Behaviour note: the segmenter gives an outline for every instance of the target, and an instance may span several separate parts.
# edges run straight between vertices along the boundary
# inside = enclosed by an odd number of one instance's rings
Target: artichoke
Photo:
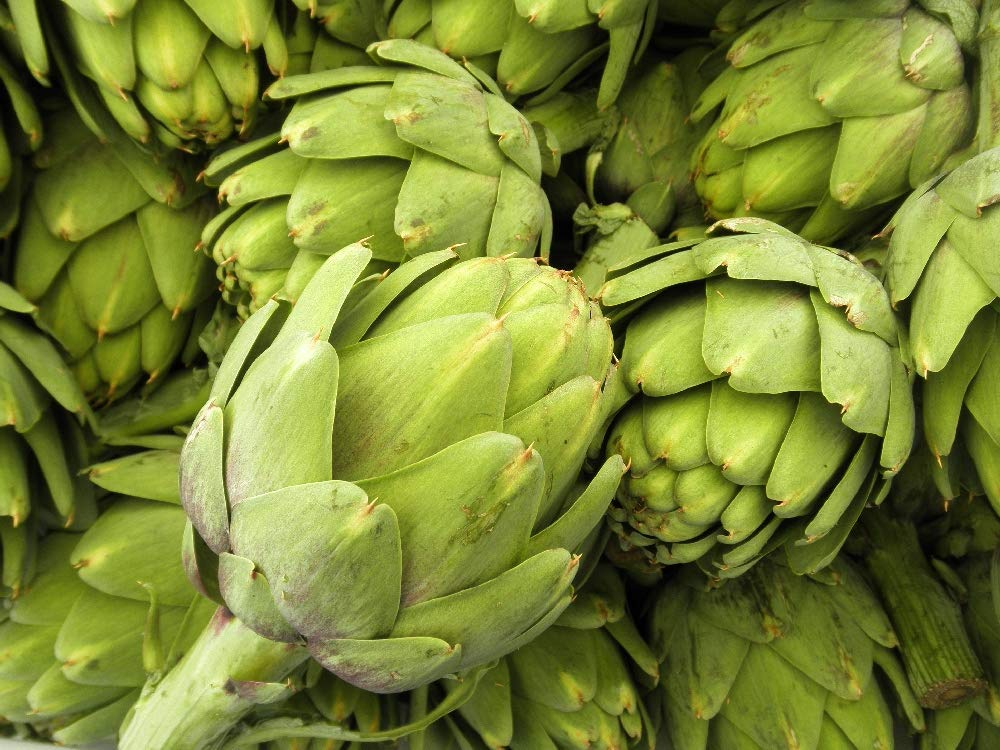
[[[657,19],[675,25],[709,30],[715,28],[717,15],[724,7],[731,4],[731,0],[702,0],[694,4],[688,0],[659,0],[658,6]]]
[[[1000,694],[997,687],[1000,682],[1000,622],[997,615],[998,603],[995,599],[995,590],[991,582],[991,555],[978,554],[970,557],[959,565],[952,579],[962,597],[964,619],[969,635],[985,669],[990,684],[986,694],[962,705],[929,714],[927,734],[921,738],[921,750],[986,750],[1000,745]]]
[[[779,221],[813,242],[831,243],[850,231],[869,228],[879,212],[935,174],[972,134],[973,116],[965,53],[974,43],[977,18],[973,3],[942,4],[923,0],[893,0],[877,3],[788,0],[780,3],[750,4],[751,14],[766,9],[759,18],[742,19],[741,32],[728,48],[729,67],[708,86],[693,109],[693,119],[711,118],[712,125],[692,159],[696,188],[712,218],[751,214]],[[746,11],[747,3],[733,2],[735,15]]]
[[[588,486],[578,479],[589,445],[609,415],[604,382],[611,376],[610,325],[571,277],[530,259],[485,258],[456,263],[454,251],[426,254],[385,275],[355,283],[372,253],[357,245],[332,254],[308,284],[293,309],[272,300],[242,327],[218,372],[210,398],[187,438],[181,466],[182,496],[196,532],[185,546],[191,575],[206,592],[217,595],[254,635],[244,642],[227,614],[205,633],[191,656],[168,675],[132,718],[122,747],[200,747],[220,731],[218,714],[236,715],[238,697],[229,693],[189,695],[186,684],[223,684],[234,668],[225,658],[254,659],[262,682],[282,680],[281,664],[301,642],[323,666],[354,685],[379,692],[401,692],[494,660],[536,637],[568,606],[579,561],[573,553],[599,544],[602,517],[624,469],[620,456],[611,456]],[[268,648],[252,630],[274,641],[270,661],[259,655]]]
[[[186,578],[178,552],[186,521],[175,488],[171,500],[115,496],[87,533],[52,533],[39,542],[38,570],[30,589],[11,605],[8,621],[0,625],[0,714],[15,723],[26,723],[62,744],[86,744],[114,735],[125,713],[137,699],[148,670],[159,669],[156,657],[163,647],[178,652],[201,629],[214,607],[196,595]],[[142,489],[141,473],[128,481],[132,487]],[[117,473],[120,482],[130,470],[123,467]],[[174,473],[179,458],[174,452]]]
[[[24,155],[38,148],[42,140],[42,120],[31,95],[15,65],[10,62],[3,52],[3,48],[8,46],[6,36],[11,30],[12,24],[6,5],[0,5],[0,107],[0,239],[7,237],[16,226],[19,216],[20,197],[24,181],[22,159]]]
[[[260,85],[260,49],[272,75],[282,76],[289,62],[279,4],[272,0],[244,0],[217,4],[200,0],[63,0],[44,13],[37,0],[19,0],[14,7],[17,33],[24,58],[38,80],[48,84],[50,52],[60,67],[64,82],[75,100],[87,97],[91,85],[111,117],[131,138],[144,143],[158,141],[169,147],[195,151],[200,145],[214,146],[235,134],[244,135],[253,124],[258,104]],[[105,125],[87,117],[87,124],[104,136]]]
[[[507,748],[514,750],[539,750],[546,748],[609,750],[644,747],[652,750],[656,737],[629,667],[634,664],[652,685],[658,678],[658,663],[626,611],[624,586],[611,567],[599,567],[576,599],[551,628],[501,661],[498,666],[486,673],[471,698],[457,709],[461,719],[444,722],[464,743],[458,747]]]
[[[92,488],[77,472],[88,460],[86,443],[80,423],[93,418],[83,395],[52,342],[35,328],[27,316],[35,308],[9,286],[0,281],[0,467],[0,548],[2,552],[0,595],[17,597],[31,573],[35,539],[34,523],[39,520],[56,527],[85,528],[97,514]]]
[[[455,244],[463,257],[533,254],[541,241],[542,253],[548,249],[549,207],[540,186],[541,162],[537,140],[524,118],[500,96],[493,83],[482,81],[440,52],[411,41],[399,40],[377,44],[370,50],[381,66],[351,67],[284,79],[267,90],[271,100],[296,99],[280,132],[219,154],[207,167],[206,182],[217,185],[230,207],[204,229],[203,242],[218,265],[225,296],[246,317],[280,291],[294,298],[329,253],[367,237],[379,270],[393,266],[408,258]]]
[[[869,568],[880,575],[879,583],[892,619],[902,604],[909,605],[907,629],[896,628],[913,691],[929,695],[939,709],[928,713],[928,731],[920,738],[920,750],[983,750],[994,747],[1000,739],[1000,609],[993,585],[996,549],[1000,546],[1000,519],[989,506],[971,497],[951,501],[943,511],[939,492],[930,478],[919,475],[923,486],[919,486],[909,463],[901,478],[907,486],[894,485],[890,505],[896,517],[909,518],[916,525],[924,552],[909,540],[909,551],[899,549],[913,534],[897,521],[889,534],[879,534],[879,547],[869,558]],[[933,568],[933,579],[914,586],[913,570]],[[924,469],[928,464],[914,464],[913,468]],[[900,496],[903,489],[909,490],[909,497]],[[958,620],[957,628],[952,625],[953,618]]]
[[[668,676],[657,694],[665,730],[675,748],[698,750],[736,748],[799,748],[803,750],[893,748],[892,704],[897,702],[875,674],[888,678],[913,728],[923,729],[923,718],[892,650],[897,641],[884,611],[858,571],[845,560],[838,560],[821,579],[793,575],[789,570],[768,560],[741,578],[714,589],[706,588],[704,579],[689,569],[657,590],[649,619],[650,641],[662,662],[661,668]]]
[[[237,736],[239,744],[249,746],[248,737],[253,736],[261,750],[387,750],[395,745],[391,743],[352,742],[344,739],[309,735],[321,734],[314,729],[322,724],[341,734],[369,735],[391,729],[397,719],[400,706],[396,705],[394,696],[386,696],[361,690],[346,683],[324,669],[317,662],[311,661],[304,665],[301,690],[284,702],[261,706],[251,718],[252,726]],[[272,730],[278,724],[280,729]]]
[[[640,57],[653,30],[657,0],[466,0],[459,2],[444,0],[399,0],[391,4],[387,33],[390,38],[411,37],[437,47],[455,58],[468,59],[494,73],[502,88],[512,97],[559,89],[607,53],[598,95],[598,105],[602,110],[615,102],[630,67]]]
[[[885,231],[891,236],[885,263],[886,282],[893,305],[900,304],[907,312],[911,348],[920,382],[923,437],[933,456],[934,480],[944,498],[956,498],[964,490],[986,495],[994,509],[1000,514],[1000,298],[1000,253],[994,240],[1000,230],[1000,209],[994,206],[1000,190],[1000,148],[994,148],[971,158],[946,175],[924,185],[907,199]]]
[[[796,572],[815,571],[833,558],[866,504],[879,503],[910,450],[914,432],[914,408],[898,324],[881,283],[848,254],[811,244],[780,227],[758,219],[734,219],[715,226],[732,234],[653,247],[612,269],[598,297],[625,330],[620,372],[634,398],[616,417],[606,437],[606,455],[621,454],[630,466],[609,516],[623,548],[657,565],[697,561],[710,575],[737,576],[771,550],[783,545]]]
[[[983,694],[988,687],[980,661],[966,633],[959,608],[935,574],[918,540],[917,525],[907,520],[890,518],[883,512],[872,512],[863,519],[864,534],[860,538],[868,572],[899,638],[902,659],[913,691],[920,705],[933,709],[945,709],[960,705]]]
[[[105,402],[125,395],[138,381],[155,382],[169,371],[175,361],[191,361],[197,350],[198,319],[211,315],[212,265],[195,249],[202,228],[213,212],[209,201],[199,199],[181,172],[188,164],[153,160],[128,141],[118,145],[101,145],[69,112],[51,120],[52,143],[35,157],[40,170],[25,201],[24,214],[15,250],[13,281],[20,293],[37,306],[36,321],[60,343],[84,392],[92,401]]]

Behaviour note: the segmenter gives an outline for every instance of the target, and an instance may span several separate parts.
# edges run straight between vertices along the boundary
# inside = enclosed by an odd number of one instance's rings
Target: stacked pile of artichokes
[[[137,750],[659,750],[991,750],[1000,741],[1000,0],[231,0],[0,0],[0,738]]]

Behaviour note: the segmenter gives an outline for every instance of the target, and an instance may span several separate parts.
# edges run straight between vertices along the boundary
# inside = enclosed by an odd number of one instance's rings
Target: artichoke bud
[[[459,707],[452,729],[464,737],[475,735],[493,746],[516,746],[525,742],[571,748],[648,746],[654,739],[650,718],[646,712],[634,672],[655,684],[660,670],[655,656],[640,636],[626,609],[624,588],[618,574],[606,566],[598,566],[576,599],[551,628],[504,659],[484,677],[469,700]],[[442,685],[450,694],[454,689],[450,680]]]
[[[728,67],[703,91],[693,110],[694,121],[713,121],[691,161],[696,189],[714,219],[750,214],[779,221],[813,242],[829,243],[860,230],[870,230],[877,214],[941,170],[951,155],[963,149],[971,139],[973,119],[969,61],[966,54],[969,14],[928,14],[917,1],[857,11],[785,1],[762,11],[736,2],[718,15],[720,27],[738,31],[727,52]]]
[[[2,597],[17,596],[30,577],[35,549],[35,522],[44,518],[62,528],[87,528],[96,514],[93,489],[77,472],[90,459],[81,426],[85,422],[92,422],[93,417],[73,372],[54,343],[26,319],[35,307],[12,287],[0,282],[0,410],[5,415],[0,430],[0,461],[4,468],[0,482],[0,534],[3,544]]]
[[[37,320],[61,343],[91,400],[112,400],[126,394],[134,384],[163,377],[178,358],[191,331],[194,311],[207,302],[214,288],[210,262],[194,249],[211,208],[193,192],[183,195],[185,164],[182,159],[155,161],[129,143],[105,146],[85,133],[75,137],[69,149],[48,153],[28,201],[30,206],[17,243],[14,264],[14,285],[38,305]],[[53,120],[59,129],[82,124],[65,111]]]
[[[924,184],[907,199],[882,234],[890,236],[884,274],[891,298],[907,318],[912,356],[920,379],[923,436],[937,483],[946,500],[964,491],[986,495],[994,510],[1000,509],[997,479],[1000,475],[1000,417],[995,406],[1000,398],[995,374],[1000,363],[1000,317],[997,310],[998,287],[993,269],[997,253],[987,240],[1000,218],[1000,213],[991,204],[995,189],[990,176],[1000,160],[1000,149],[993,148],[973,157],[943,177]]]
[[[625,326],[621,373],[636,398],[621,412],[607,434],[606,454],[621,453],[631,466],[610,519],[625,551],[634,547],[659,565],[696,560],[713,576],[735,576],[776,546],[784,546],[795,570],[816,571],[829,561],[865,504],[874,501],[908,456],[914,433],[914,409],[898,324],[879,281],[852,258],[807,243],[777,226],[758,220],[733,221],[721,225],[735,234],[654,247],[611,269],[599,296]],[[785,273],[792,256],[804,263],[800,272]]]
[[[67,85],[80,100],[94,97],[87,89],[93,86],[107,111],[93,114],[91,120],[96,132],[105,137],[117,125],[134,139],[144,142],[156,137],[166,149],[194,150],[217,145],[236,133],[244,133],[254,122],[262,60],[276,77],[283,75],[288,66],[288,52],[273,4],[267,3],[216,8],[194,0],[156,0],[156,2],[126,2],[111,10],[102,5],[67,2],[59,5],[60,25],[69,53]],[[170,37],[164,37],[162,29],[171,29]]]
[[[658,692],[672,742],[687,742],[693,748],[715,747],[747,736],[758,746],[779,746],[793,735],[805,747],[819,747],[847,736],[855,746],[892,746],[893,724],[889,701],[899,698],[914,729],[923,729],[923,718],[891,647],[896,645],[885,612],[860,575],[844,560],[836,561],[838,576],[827,583],[793,575],[789,570],[769,561],[742,578],[715,589],[707,588],[693,576],[677,577],[659,591],[650,618],[652,647],[677,680],[666,680]],[[770,691],[797,690],[798,700],[777,713],[762,707],[773,706]],[[712,648],[699,646],[705,628],[712,629]],[[706,680],[706,674],[724,675],[722,683]],[[888,679],[883,682],[875,675],[878,670]]]
[[[547,201],[540,187],[541,163],[538,141],[525,119],[497,93],[496,84],[477,76],[439,52],[415,42],[399,39],[376,43],[370,50],[380,66],[345,67],[323,73],[289,77],[274,84],[267,93],[270,99],[295,101],[278,135],[268,136],[231,150],[208,165],[206,178],[237,211],[226,212],[202,234],[206,249],[227,272],[245,282],[266,269],[271,274],[267,287],[256,289],[249,283],[239,283],[250,299],[237,301],[251,311],[258,308],[290,272],[297,256],[294,249],[323,256],[366,237],[374,259],[384,267],[453,245],[462,257],[546,254],[551,220]],[[300,275],[285,292],[294,298],[307,279]]]
[[[184,621],[197,627],[208,621],[211,607],[191,605],[195,599],[175,551],[186,520],[181,509],[174,504],[116,495],[87,533],[51,533],[40,542],[36,576],[31,589],[11,606],[9,619],[1,625],[8,656],[0,657],[0,678],[4,685],[0,699],[4,715],[15,721],[53,728],[56,741],[81,745],[112,737],[147,677],[144,664],[151,644],[147,643],[149,617],[158,618],[160,642],[167,648],[178,646]],[[33,654],[31,663],[16,654]]]
[[[240,329],[219,368],[212,395],[188,437],[181,459],[182,500],[201,538],[189,543],[188,572],[197,580],[214,574],[202,544],[218,554],[218,588],[224,602],[246,625],[269,639],[305,643],[313,657],[345,681],[375,692],[400,692],[498,658],[534,637],[566,609],[579,564],[573,553],[587,543],[622,474],[617,456],[569,503],[590,444],[606,418],[604,386],[610,370],[612,342],[609,324],[572,278],[528,258],[484,258],[457,262],[454,250],[423,254],[388,274],[358,282],[371,260],[371,251],[359,243],[325,258],[284,319],[285,304],[269,302]],[[466,613],[492,611],[471,627]],[[539,340],[559,341],[555,357]],[[294,452],[274,451],[273,444],[298,446]],[[487,602],[511,602],[495,611]]]

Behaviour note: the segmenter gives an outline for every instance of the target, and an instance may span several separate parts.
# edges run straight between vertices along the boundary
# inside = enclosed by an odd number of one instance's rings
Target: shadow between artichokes
[[[0,628],[0,714],[13,723],[30,725],[40,735],[68,745],[87,744],[114,737],[124,716],[138,698],[148,672],[160,668],[158,661],[169,651],[182,652],[208,620],[214,606],[197,595],[186,578],[179,551],[186,520],[175,487],[171,497],[154,500],[114,495],[93,525],[83,535],[56,531],[39,541],[37,574],[26,591],[10,608],[9,618]],[[134,487],[142,475],[125,466],[117,467],[118,480]],[[103,466],[105,472],[115,472],[114,462]],[[176,475],[178,454],[173,452],[173,471]]]
[[[783,546],[790,566],[798,572],[816,571],[833,559],[864,507],[882,501],[890,480],[907,458],[913,442],[915,415],[902,332],[880,282],[850,255],[809,243],[776,224],[757,219],[738,219],[717,223],[710,239],[674,243],[643,250],[612,269],[598,297],[624,335],[620,370],[625,386],[636,396],[615,418],[606,437],[606,455],[621,454],[630,466],[609,515],[621,547],[658,566],[697,561],[710,576],[736,577],[769,552]]]
[[[0,414],[5,415],[0,425],[0,545],[2,552],[0,598],[17,597],[33,574],[38,528],[83,529],[92,524],[97,512],[93,489],[77,472],[90,461],[82,424],[94,418],[78,385],[54,343],[35,326],[28,316],[36,308],[8,285],[0,281]]]

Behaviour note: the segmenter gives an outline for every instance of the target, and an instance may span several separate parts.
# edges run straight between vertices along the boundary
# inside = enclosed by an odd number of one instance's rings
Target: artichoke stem
[[[980,13],[979,40],[979,121],[977,125],[977,150],[981,152],[1000,146],[1000,74],[996,71],[1000,71],[1000,0],[983,0]]]
[[[865,513],[863,521],[870,544],[866,559],[867,567],[882,598],[900,644],[900,650],[910,684],[921,706],[930,709],[941,709],[959,705],[983,693],[987,687],[982,667],[971,645],[958,605],[935,576],[920,546],[915,526],[911,523],[891,520],[877,510]]]
[[[272,641],[261,637],[244,625],[227,610],[220,606],[192,647],[160,680],[148,682],[141,697],[123,723],[119,743],[120,750],[200,750],[213,745],[258,704],[272,700],[287,688],[277,684],[309,657],[305,647]]]

